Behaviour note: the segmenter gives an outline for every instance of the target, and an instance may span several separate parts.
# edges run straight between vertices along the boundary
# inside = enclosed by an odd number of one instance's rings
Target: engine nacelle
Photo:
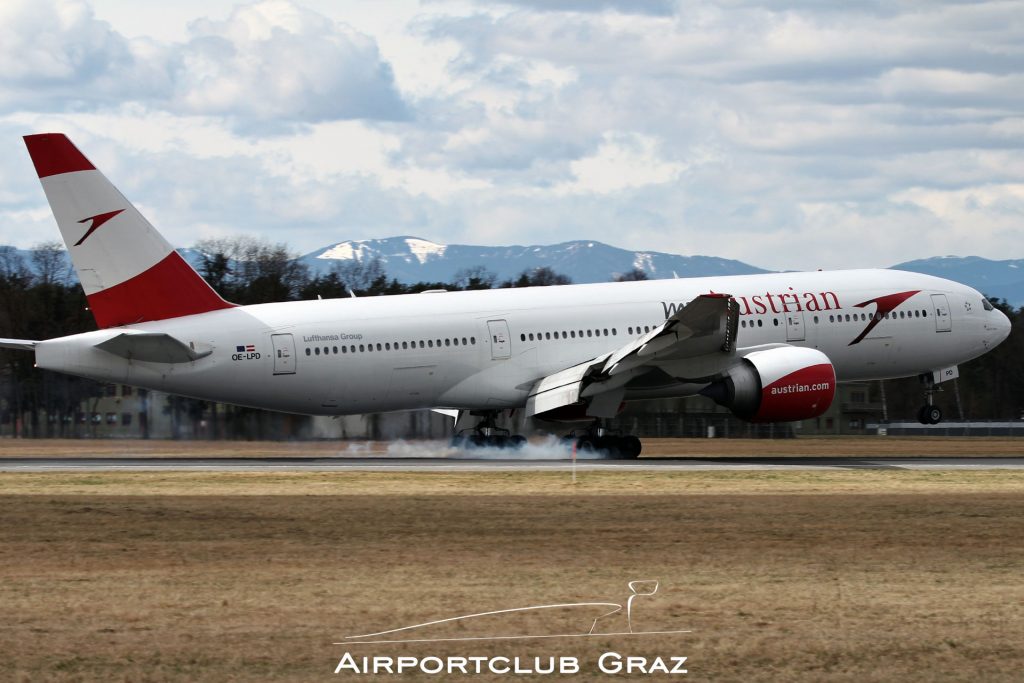
[[[793,421],[817,417],[827,410],[835,397],[836,381],[834,368],[826,354],[814,349],[795,347],[785,347],[753,352],[745,356],[742,361],[729,370],[724,378],[711,384],[701,393],[712,398],[718,403],[728,408],[738,417],[753,422]]]

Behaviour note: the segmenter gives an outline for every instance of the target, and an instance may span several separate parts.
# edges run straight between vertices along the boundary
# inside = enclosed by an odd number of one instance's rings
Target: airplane
[[[574,446],[635,459],[643,448],[637,436],[614,434],[603,426],[631,401],[703,394],[752,422],[797,421],[821,416],[834,399],[837,382],[921,376],[926,398],[918,417],[922,423],[938,423],[943,415],[931,398],[937,384],[958,377],[958,366],[991,350],[1008,336],[1011,322],[975,289],[933,276],[883,269],[801,272],[472,291],[435,291],[406,295],[318,300],[237,306],[221,298],[64,134],[25,135],[27,148],[94,315],[99,330],[46,340],[1,339],[0,347],[34,351],[37,368],[218,402],[309,415],[336,415],[431,409],[457,416],[458,446],[520,446],[526,439],[497,428],[497,418],[511,410],[543,420],[588,423]]]

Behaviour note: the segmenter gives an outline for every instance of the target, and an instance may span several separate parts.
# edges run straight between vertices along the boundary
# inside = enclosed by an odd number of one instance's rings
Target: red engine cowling
[[[753,422],[768,422],[801,420],[819,416],[830,406],[835,396],[836,382],[834,367],[826,355],[814,349],[794,347],[785,347],[753,352],[745,356],[742,361],[728,371],[723,379],[711,384],[703,393],[730,409],[738,417]]]

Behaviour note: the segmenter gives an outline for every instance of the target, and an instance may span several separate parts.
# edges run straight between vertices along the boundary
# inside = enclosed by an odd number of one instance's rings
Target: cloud
[[[13,0],[0,6],[0,111],[81,111],[115,107],[131,102],[186,115],[219,115],[231,118],[241,126],[275,127],[342,119],[402,120],[410,113],[395,87],[391,67],[381,56],[374,40],[343,24],[284,0],[273,0],[235,8],[225,20],[198,19],[190,27],[189,38],[183,42],[162,44],[142,39],[130,40],[96,17],[86,3],[69,0]]]
[[[630,14],[670,15],[675,11],[676,4],[675,0],[502,0],[503,4],[523,7],[542,12],[597,12],[612,11]]]
[[[391,67],[381,58],[374,40],[326,17],[284,1],[272,0],[254,5],[237,7],[225,21],[198,20],[191,27],[191,40],[175,49],[175,87],[169,103],[172,108],[191,114],[227,114],[258,122],[291,121],[314,122],[343,119],[399,120],[410,114],[396,91]]]
[[[570,163],[573,180],[559,185],[555,188],[555,193],[591,193],[606,194],[639,187],[668,183],[678,178],[685,165],[660,159],[657,141],[650,137],[634,134],[606,133],[601,145],[593,156],[578,159]]]
[[[230,6],[217,3],[172,39],[130,38],[114,12],[99,18],[78,2],[3,3],[0,14],[0,133],[62,128],[76,135],[111,175],[136,184],[125,188],[182,245],[201,235],[251,231],[306,252],[339,239],[414,234],[441,242],[530,243],[593,238],[629,248],[729,256],[774,269],[882,265],[954,251],[1002,258],[1024,242],[1024,213],[1018,189],[1024,184],[1024,25],[1016,2],[776,3],[755,0],[721,3],[541,1],[388,3],[382,11],[363,4],[318,2],[316,13],[297,0]],[[36,229],[38,188],[24,182],[24,154],[14,149],[0,160],[0,214]]]

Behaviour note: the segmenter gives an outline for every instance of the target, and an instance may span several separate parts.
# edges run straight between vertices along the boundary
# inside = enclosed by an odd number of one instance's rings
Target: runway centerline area
[[[56,457],[0,458],[0,472],[82,471],[201,471],[264,472],[279,471],[302,472],[321,471],[414,472],[517,471],[566,471],[574,467],[570,459],[539,460],[535,459],[454,457],[444,458],[376,457],[190,458],[129,457],[91,457],[69,458]],[[723,471],[873,469],[940,470],[1024,469],[1024,457],[919,457],[841,457],[813,458],[809,457],[647,458],[637,460],[579,459],[574,466],[579,470],[600,471]]]

